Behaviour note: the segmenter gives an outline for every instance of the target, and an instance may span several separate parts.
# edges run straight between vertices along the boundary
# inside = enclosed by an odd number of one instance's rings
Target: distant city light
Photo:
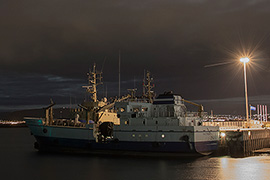
[[[241,62],[246,63],[250,61],[251,60],[247,57],[244,57],[240,59]]]

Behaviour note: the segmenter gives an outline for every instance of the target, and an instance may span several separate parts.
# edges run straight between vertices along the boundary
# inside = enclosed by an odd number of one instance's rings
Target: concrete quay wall
[[[254,151],[259,149],[266,148],[270,147],[270,129],[258,128],[247,128],[243,129],[221,129],[220,133],[220,137],[219,150],[223,150],[223,152],[225,148],[228,154],[229,155],[233,157],[243,157],[247,156],[252,155]]]

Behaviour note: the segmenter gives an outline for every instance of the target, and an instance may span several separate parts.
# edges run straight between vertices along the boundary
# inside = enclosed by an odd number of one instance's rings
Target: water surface
[[[30,131],[26,128],[0,128],[0,178],[5,179],[50,180],[54,179],[103,180],[166,180],[174,179],[185,180],[185,179],[194,180],[206,179],[210,180],[214,179],[227,180],[242,180],[262,180],[270,179],[270,156],[266,155],[262,156],[256,156],[245,158],[215,157],[208,157],[188,159],[176,158],[158,158],[113,157],[103,156],[45,153],[38,153],[33,147],[34,137],[30,135]]]

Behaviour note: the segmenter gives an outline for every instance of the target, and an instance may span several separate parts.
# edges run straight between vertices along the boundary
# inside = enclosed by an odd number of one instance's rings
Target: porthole
[[[43,133],[47,133],[47,129],[45,127],[43,130]]]
[[[163,138],[165,138],[165,135],[163,134],[160,136]]]

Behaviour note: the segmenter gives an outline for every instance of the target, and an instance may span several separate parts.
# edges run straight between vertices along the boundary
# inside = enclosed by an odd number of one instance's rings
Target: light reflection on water
[[[183,180],[198,180],[202,179],[211,180],[243,180],[263,180],[270,179],[270,155],[241,158],[219,157],[205,157],[193,159],[187,158],[151,158],[105,157],[77,155],[47,154],[41,154],[36,152],[33,148],[34,139],[30,134],[28,128],[14,128],[8,129],[0,128],[0,153],[1,157],[0,164],[0,179],[37,179],[41,180],[50,179],[72,179],[115,180],[145,180],[160,180],[174,179]]]
[[[270,166],[270,157],[266,155],[267,156],[257,156],[238,159],[230,158],[220,158],[220,174],[222,179],[243,179],[247,180],[252,179],[252,180],[256,179],[257,180],[270,179],[270,174],[269,170]]]

